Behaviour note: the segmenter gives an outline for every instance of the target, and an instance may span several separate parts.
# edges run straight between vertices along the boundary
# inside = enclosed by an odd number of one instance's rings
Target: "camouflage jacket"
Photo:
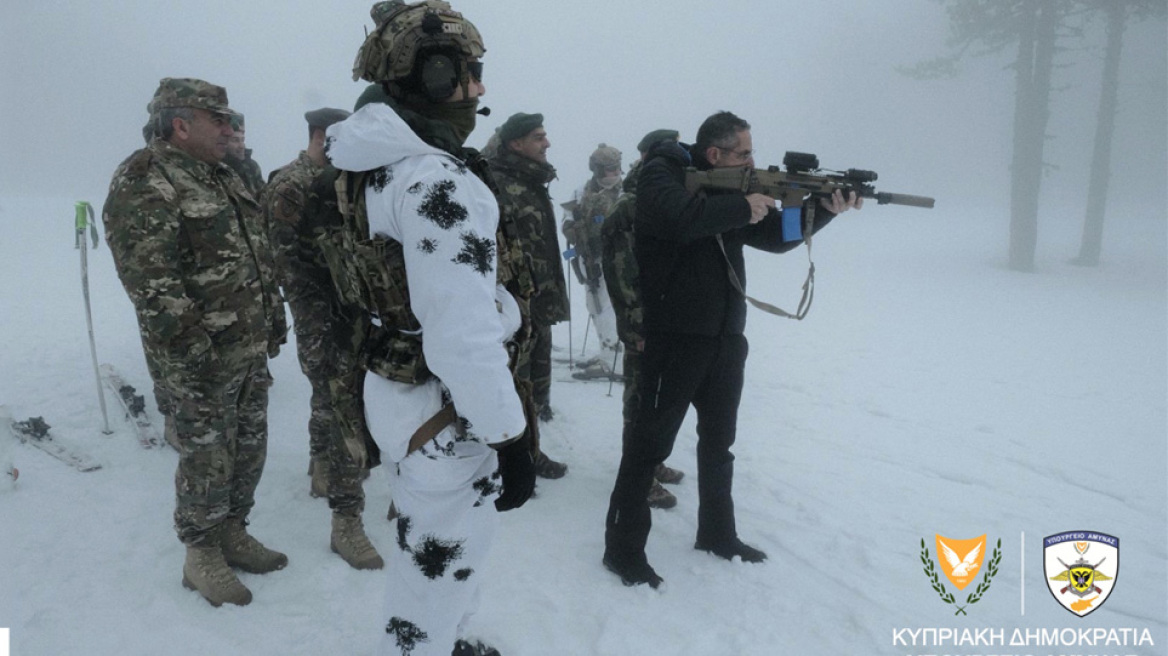
[[[275,356],[287,333],[283,307],[275,279],[273,262],[259,208],[230,168],[201,162],[163,140],[155,138],[147,148],[135,152],[116,169],[103,212],[103,224],[118,274],[135,308],[147,357],[170,387],[209,387],[268,355]]]
[[[600,228],[603,272],[606,286],[616,319],[619,337],[626,346],[633,347],[644,339],[642,306],[639,284],[639,271],[635,256],[633,231],[636,203],[636,182],[640,167],[639,160],[631,169],[623,183],[623,192],[609,210]]]
[[[586,284],[593,285],[598,282],[602,271],[601,225],[605,217],[616,202],[621,193],[620,184],[606,189],[600,186],[596,179],[592,177],[584,186],[583,193],[572,209],[574,219],[570,225],[565,225],[564,232],[574,244],[577,254],[581,258],[583,266],[582,275]]]
[[[320,233],[305,214],[310,188],[314,179],[325,169],[315,164],[303,150],[296,159],[275,172],[264,190],[263,206],[278,270],[279,280],[290,303],[308,296],[318,296],[332,286],[326,263],[321,255],[317,240]]]
[[[554,212],[547,186],[555,176],[555,168],[518,155],[510,150],[498,154],[488,161],[497,186],[500,212],[514,221],[520,233],[519,238],[524,244],[524,250],[531,261],[536,291],[531,301],[531,317],[536,324],[549,325],[569,319],[566,283],[563,270]]]

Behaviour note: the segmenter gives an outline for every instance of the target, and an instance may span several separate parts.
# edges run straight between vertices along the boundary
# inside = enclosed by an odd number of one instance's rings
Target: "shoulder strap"
[[[752,305],[758,309],[771,314],[799,321],[803,320],[809,312],[814,296],[814,282],[815,266],[811,258],[812,240],[811,234],[814,217],[814,209],[804,207],[804,231],[809,267],[808,273],[802,288],[802,295],[797,310],[793,314],[774,305],[754,298],[746,293],[727,256],[721,234],[715,236],[727,264],[728,276],[733,287]]]

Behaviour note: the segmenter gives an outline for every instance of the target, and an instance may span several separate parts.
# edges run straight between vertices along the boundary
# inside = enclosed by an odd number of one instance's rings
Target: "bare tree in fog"
[[[1125,28],[1129,20],[1164,19],[1168,13],[1168,0],[1082,0],[1090,9],[1104,14],[1107,22],[1107,36],[1101,85],[1101,92],[1094,143],[1082,240],[1079,255],[1071,262],[1085,266],[1097,266],[1101,252],[1106,200],[1110,176],[1110,164],[1119,85],[1119,66]]]
[[[956,76],[959,61],[967,55],[980,56],[998,53],[1016,44],[1016,54],[1012,67],[1015,72],[1015,106],[1013,126],[1013,151],[1011,169],[1011,213],[1009,251],[1009,268],[1021,271],[1033,271],[1038,232],[1038,202],[1044,168],[1043,153],[1049,116],[1052,76],[1060,31],[1067,23],[1067,18],[1081,8],[1076,3],[1059,0],[937,0],[944,3],[950,19],[949,54],[900,70],[905,74],[922,79]]]

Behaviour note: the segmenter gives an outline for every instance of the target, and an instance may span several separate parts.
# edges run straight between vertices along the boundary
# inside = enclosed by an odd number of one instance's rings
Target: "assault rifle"
[[[814,198],[829,198],[836,189],[841,190],[846,201],[849,192],[855,192],[858,198],[873,198],[879,204],[893,204],[927,208],[934,208],[935,199],[928,197],[876,191],[872,183],[877,180],[877,172],[852,168],[842,172],[821,169],[817,155],[787,151],[783,160],[784,171],[773,165],[763,169],[747,167],[718,168],[702,171],[692,168],[686,171],[686,186],[692,193],[704,188],[737,190],[746,193],[761,193],[780,201],[783,208],[801,207],[806,200]]]
[[[761,170],[751,167],[728,167],[701,171],[691,167],[686,170],[685,186],[692,194],[704,189],[734,190],[744,193],[760,193],[773,198],[781,204],[784,240],[790,241],[804,240],[808,249],[809,269],[798,308],[794,314],[747,295],[732,266],[727,265],[731,284],[755,307],[772,314],[797,320],[805,318],[814,297],[814,264],[811,260],[811,236],[814,230],[818,199],[830,198],[837,189],[846,199],[852,191],[859,198],[873,198],[879,204],[894,204],[926,208],[934,208],[935,198],[877,191],[872,184],[878,177],[874,171],[851,169],[843,172],[821,169],[816,155],[788,151],[783,160],[784,171],[774,165]]]

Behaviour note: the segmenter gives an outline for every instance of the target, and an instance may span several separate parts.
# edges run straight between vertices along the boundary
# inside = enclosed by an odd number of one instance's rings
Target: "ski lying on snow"
[[[598,356],[587,358],[580,358],[570,363],[566,360],[553,358],[553,361],[569,365],[570,373],[570,378],[557,377],[557,380],[565,382],[589,381],[604,382],[624,382],[624,375],[612,372],[612,365]]]
[[[157,430],[146,411],[145,395],[137,394],[135,388],[127,383],[111,364],[100,365],[101,378],[106,387],[112,391],[115,398],[123,409],[126,420],[130,423],[134,430],[140,445],[144,448],[154,448],[162,446],[162,441]]]
[[[571,373],[571,379],[564,379],[565,381],[580,382],[600,382],[604,383],[613,382],[624,383],[624,377],[620,374],[611,374],[607,373],[601,374],[591,374],[581,371]]]
[[[90,455],[59,441],[49,432],[51,427],[40,417],[33,417],[25,421],[16,422],[4,408],[0,408],[0,428],[9,431],[13,437],[21,442],[35,447],[81,472],[87,472],[101,469],[101,465]]]

